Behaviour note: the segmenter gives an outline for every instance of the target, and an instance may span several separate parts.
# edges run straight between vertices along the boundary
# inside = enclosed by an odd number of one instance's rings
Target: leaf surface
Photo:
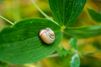
[[[67,35],[79,38],[87,38],[96,36],[101,35],[101,25],[94,25],[96,26],[92,26],[78,27],[74,27],[66,28],[65,30],[65,34],[67,34]]]
[[[89,8],[88,11],[89,14],[93,20],[97,22],[101,22],[101,13]]]
[[[77,50],[78,46],[77,45],[77,39],[75,38],[71,38],[69,42],[70,42],[71,47],[76,50]]]
[[[49,55],[53,53],[61,40],[62,35],[60,31],[60,27],[58,26],[54,23],[46,19],[27,19],[20,21],[13,27],[6,28],[2,31],[0,33],[0,60],[3,61],[10,63],[17,64],[19,64],[32,63],[44,58]],[[46,28],[51,28],[55,33],[56,38],[53,44],[48,45],[42,42],[42,41],[39,36],[40,29],[41,30]]]
[[[71,67],[80,67],[80,58],[78,54],[74,54],[71,61]]]
[[[73,23],[77,18],[80,14],[83,9],[86,2],[86,0],[49,0],[50,7],[53,13],[55,19],[59,24],[64,25],[72,25]]]

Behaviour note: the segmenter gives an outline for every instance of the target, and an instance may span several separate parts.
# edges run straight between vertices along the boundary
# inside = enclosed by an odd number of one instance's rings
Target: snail
[[[53,30],[49,28],[44,28],[46,29],[42,29],[39,33],[39,36],[44,43],[48,44],[52,44],[55,40],[55,34]]]

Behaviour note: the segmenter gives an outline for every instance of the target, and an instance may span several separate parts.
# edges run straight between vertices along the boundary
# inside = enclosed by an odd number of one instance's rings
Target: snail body
[[[45,28],[47,29],[42,29],[39,34],[40,37],[43,42],[47,44],[52,44],[54,42],[55,38],[55,34],[53,30],[49,28]]]

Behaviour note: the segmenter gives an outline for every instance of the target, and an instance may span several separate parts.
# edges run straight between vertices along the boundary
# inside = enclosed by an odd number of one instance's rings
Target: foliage
[[[60,56],[65,56],[71,53],[71,54],[73,53],[73,55],[70,62],[71,62],[70,66],[73,67],[79,67],[80,65],[80,56],[78,52],[78,45],[77,43],[78,39],[82,38],[86,38],[93,37],[101,35],[101,25],[76,26],[76,27],[75,28],[74,24],[76,25],[76,21],[80,15],[83,10],[84,7],[86,3],[86,0],[49,0],[49,4],[54,17],[51,19],[50,17],[42,18],[44,19],[36,18],[38,19],[34,18],[30,19],[31,18],[25,19],[21,19],[23,20],[15,19],[20,21],[18,21],[12,24],[15,24],[3,29],[0,33],[0,61],[3,61],[8,63],[19,64],[31,63],[36,62],[42,59],[47,57],[51,54],[56,53],[56,49],[57,49],[60,43],[64,38],[62,37],[64,36],[68,37],[67,40],[69,39],[71,41],[69,41],[71,48],[75,49],[72,51],[74,52],[69,52],[62,47],[64,49],[58,49]],[[46,44],[40,39],[39,34],[40,30],[41,30],[45,28],[50,28],[55,32],[55,36],[56,38],[54,42],[54,43],[48,45]],[[88,9],[88,12],[92,19],[98,22],[100,22],[100,13],[98,13],[95,11],[91,9]],[[43,13],[44,15],[44,12]],[[7,19],[6,20],[7,22]]]
[[[0,58],[0,60],[5,61],[12,63],[19,64],[27,63],[31,63],[40,59],[44,57],[45,57],[53,52],[58,44],[59,44],[60,41],[62,36],[61,37],[60,27],[57,26],[57,25],[50,21],[46,19],[28,19],[24,20],[18,22],[20,23],[18,23],[12,27],[6,28],[0,33],[0,55],[1,53]],[[54,43],[49,46],[41,41],[39,36],[39,32],[41,29],[48,28],[48,27],[52,29],[55,33],[56,35],[56,39]]]
[[[94,10],[95,9],[90,9],[89,7],[88,12],[92,19],[96,21],[97,22],[101,22],[101,13]]]
[[[71,25],[72,25],[75,20],[76,18],[77,20],[77,18],[81,12],[85,4],[86,0],[49,0],[50,8],[51,8],[55,18],[58,23],[62,25],[68,25],[66,26]]]

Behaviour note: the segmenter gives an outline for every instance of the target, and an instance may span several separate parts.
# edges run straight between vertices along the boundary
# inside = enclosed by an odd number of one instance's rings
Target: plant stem
[[[31,0],[36,9],[45,17],[47,18],[51,18],[39,8],[35,1],[37,0]]]
[[[8,22],[9,24],[14,25],[14,23],[4,17],[0,15],[0,18]]]
[[[36,9],[46,18],[50,20],[59,26],[59,24],[51,18],[39,8],[35,1],[37,0],[31,0]]]

